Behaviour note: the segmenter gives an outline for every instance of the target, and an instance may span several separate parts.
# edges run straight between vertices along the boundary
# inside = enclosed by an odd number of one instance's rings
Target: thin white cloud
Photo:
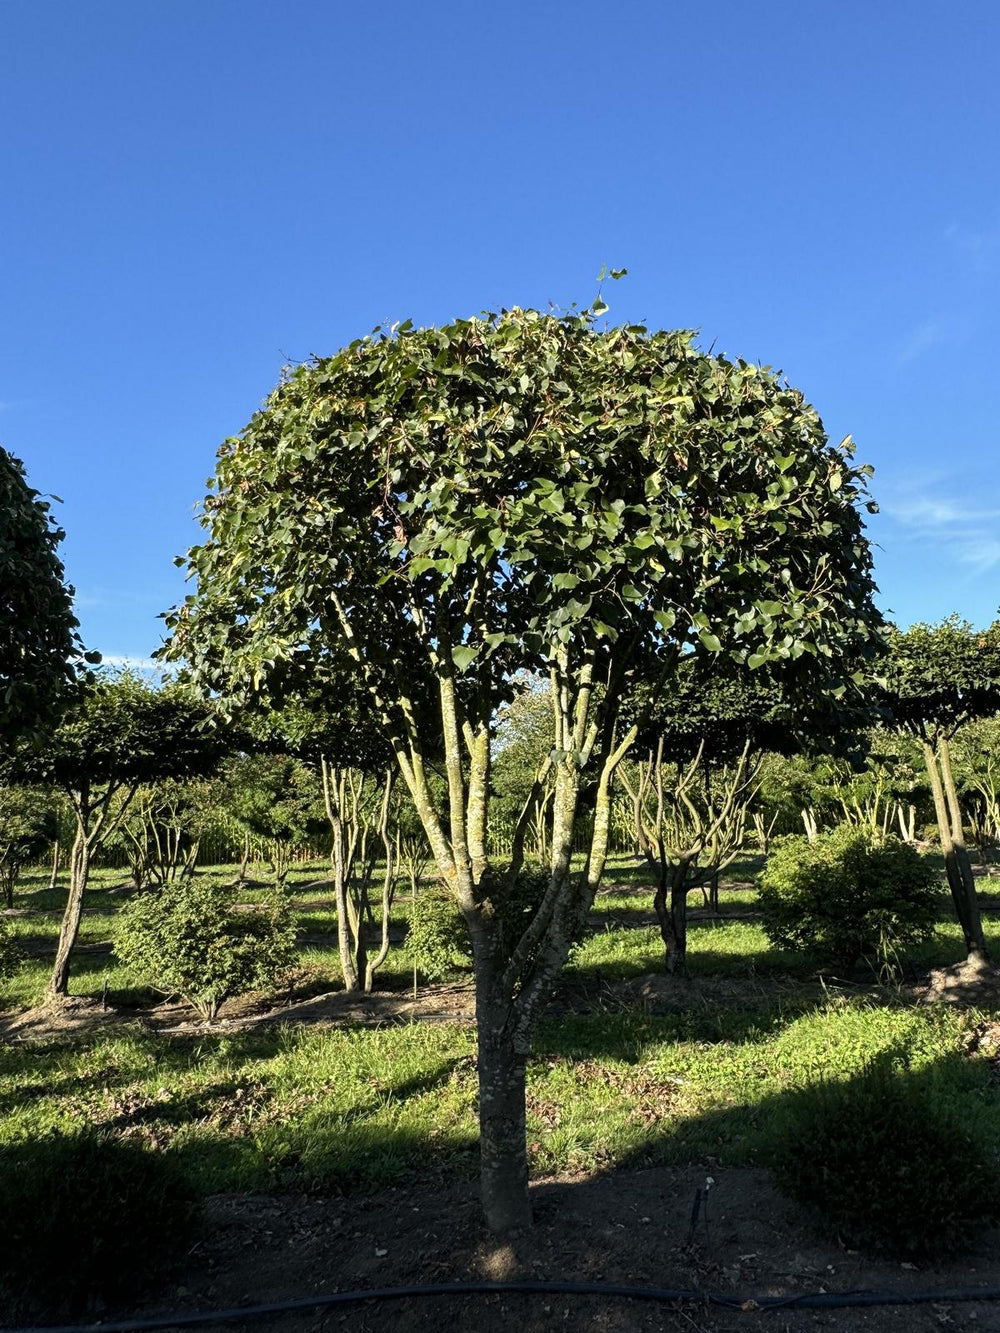
[[[126,655],[102,654],[101,665],[129,669],[137,672],[163,674],[164,668],[162,664],[148,657]]]
[[[939,321],[933,320],[926,320],[919,323],[904,336],[896,350],[896,361],[898,365],[905,365],[948,340],[948,332],[946,326]]]
[[[970,568],[976,574],[985,573],[1000,565],[1000,506],[975,506],[946,493],[939,492],[932,495],[909,493],[885,500],[881,510],[894,524],[902,539],[934,546],[942,555]]]

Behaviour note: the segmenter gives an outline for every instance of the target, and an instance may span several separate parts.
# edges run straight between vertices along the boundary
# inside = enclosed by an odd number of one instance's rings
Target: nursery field
[[[166,1308],[211,1304],[219,1289],[237,1304],[267,1294],[231,1253],[234,1235],[257,1236],[258,1246],[331,1244],[360,1263],[363,1237],[384,1261],[353,1272],[358,1285],[386,1283],[402,1199],[410,1212],[404,1233],[445,1201],[437,1225],[455,1253],[411,1239],[395,1255],[430,1278],[500,1274],[474,1212],[477,1147],[475,1056],[471,979],[461,968],[434,986],[415,976],[403,946],[409,903],[400,901],[390,954],[374,995],[345,995],[338,981],[334,911],[323,864],[294,866],[287,883],[297,922],[300,963],[275,990],[231,1002],[211,1026],[176,999],[133,987],[109,948],[113,917],[126,896],[119,871],[97,871],[89,896],[67,1004],[52,1012],[39,1008],[56,939],[62,895],[27,875],[8,919],[27,962],[4,989],[0,1057],[0,1144],[91,1126],[167,1151],[216,1220],[200,1291],[189,1275]],[[777,1219],[790,1207],[773,1195],[763,1170],[794,1117],[797,1096],[819,1077],[850,1081],[880,1057],[903,1079],[928,1090],[975,1134],[1000,1141],[1000,1013],[989,1007],[923,1003],[926,975],[963,958],[961,934],[947,915],[899,983],[883,987],[862,975],[818,977],[809,959],[770,948],[758,920],[752,877],[760,862],[736,862],[722,882],[718,915],[692,894],[688,983],[667,979],[644,866],[619,856],[539,1026],[528,1071],[528,1153],[538,1200],[568,1188],[579,1201],[610,1180],[622,1201],[660,1181],[658,1209],[602,1226],[630,1226],[633,1275],[642,1273],[649,1236],[687,1272],[686,1286],[759,1283],[766,1240],[747,1231],[760,1208]],[[708,1174],[717,1183],[720,1206],[745,1210],[743,1232],[689,1230],[691,1198]],[[286,1263],[267,1278],[267,1291],[299,1295],[344,1283],[346,1273],[308,1273]],[[1000,953],[1000,879],[980,879],[988,942]],[[527,1267],[570,1241],[542,1207],[548,1240]],[[820,1244],[806,1220],[795,1215],[799,1249]],[[805,1284],[836,1280],[800,1257]],[[622,1263],[616,1235],[601,1273]],[[755,1260],[722,1262],[736,1244]],[[232,867],[204,872],[232,880]],[[265,889],[239,889],[248,903]]]

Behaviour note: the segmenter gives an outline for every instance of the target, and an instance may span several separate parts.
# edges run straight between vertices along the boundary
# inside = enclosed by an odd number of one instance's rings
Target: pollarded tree
[[[66,585],[56,547],[65,535],[51,520],[48,503],[27,484],[23,464],[0,447],[0,742],[44,731],[57,702],[74,681],[74,663],[83,652],[76,632],[78,623],[72,612],[72,589]],[[94,653],[87,660],[98,660]]]
[[[43,749],[25,749],[13,755],[5,768],[19,780],[51,784],[66,794],[75,815],[76,831],[71,856],[68,895],[48,992],[55,996],[67,994],[72,951],[78,934],[92,858],[127,814],[132,799],[141,785],[169,777],[191,776],[211,771],[226,747],[222,733],[208,728],[208,709],[175,687],[154,690],[126,671],[117,675],[97,674],[81,697],[69,707]]]
[[[187,556],[198,589],[168,617],[170,657],[186,660],[198,681],[233,707],[304,661],[355,672],[371,692],[443,879],[467,920],[475,962],[483,1199],[489,1224],[498,1231],[528,1223],[524,1079],[533,1021],[590,909],[608,851],[612,776],[637,734],[617,716],[626,675],[639,667],[667,685],[684,653],[724,654],[754,667],[773,661],[818,689],[843,689],[839,665],[875,634],[869,549],[859,511],[868,470],[852,467],[850,445],[830,448],[815,410],[765,368],[699,353],[689,334],[594,326],[593,312],[561,317],[518,309],[437,328],[402,327],[355,342],[334,357],[292,369],[240,435],[224,443],[203,519],[209,538]],[[554,788],[548,877],[530,905],[520,864],[536,791],[525,800],[509,861],[498,865],[488,855],[491,731],[520,671],[550,678],[556,743],[536,776],[536,789],[552,772]],[[592,789],[593,831],[584,869],[571,874],[572,828],[584,787]],[[438,811],[429,781],[428,756],[443,743],[447,809]],[[414,698],[429,681],[437,694],[434,722],[423,720]],[[516,932],[504,904],[517,901]]]
[[[897,727],[918,738],[929,778],[949,886],[970,960],[984,961],[988,958],[972,867],[964,839],[962,813],[953,770],[951,741],[963,723],[1000,714],[1000,620],[980,632],[954,615],[938,625],[916,624],[904,632],[893,626],[888,633],[889,655],[881,670],[886,701]]]

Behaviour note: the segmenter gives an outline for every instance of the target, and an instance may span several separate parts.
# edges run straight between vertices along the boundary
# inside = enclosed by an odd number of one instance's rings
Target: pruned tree
[[[754,668],[775,660],[819,690],[846,688],[839,664],[872,641],[878,619],[861,516],[868,470],[852,466],[850,444],[830,448],[816,412],[769,370],[697,352],[689,334],[594,326],[596,310],[562,317],[517,309],[434,329],[401,328],[354,342],[334,357],[292,369],[242,433],[224,444],[203,516],[208,538],[187,557],[197,588],[169,617],[168,657],[186,660],[195,679],[232,709],[305,661],[353,672],[370,692],[444,881],[466,919],[475,959],[482,1192],[488,1223],[498,1231],[529,1223],[524,1075],[534,1020],[590,910],[607,855],[613,776],[638,732],[618,718],[623,685],[637,666],[667,686],[683,654],[726,655]],[[498,707],[510,698],[519,671],[549,678],[555,737],[517,821],[510,858],[498,863],[489,854],[491,740]],[[513,918],[503,909],[523,888],[524,839],[539,788],[551,772],[554,787],[547,877]],[[585,791],[593,804],[592,833],[583,869],[570,872],[574,821]],[[429,757],[443,742],[447,805],[440,811],[430,785]],[[436,717],[424,720],[414,700],[431,684]]]
[[[964,837],[962,812],[953,769],[951,741],[963,723],[1000,714],[1000,620],[981,632],[954,615],[937,625],[917,624],[905,632],[893,626],[888,632],[889,654],[880,671],[885,702],[897,728],[913,735],[919,742],[929,779],[949,887],[970,960],[984,962],[988,957],[974,876]]]
[[[173,686],[155,690],[127,671],[117,674],[102,673],[92,680],[84,695],[68,709],[42,750],[24,749],[11,757],[5,767],[23,780],[50,783],[63,791],[71,804],[77,824],[71,856],[68,896],[49,985],[50,996],[67,994],[72,951],[77,938],[91,863],[95,854],[115,830],[141,785],[163,777],[191,775],[212,770],[226,746],[222,734],[206,727],[208,709]]]
[[[652,699],[647,681],[638,681],[623,703],[626,716],[642,719],[633,760],[622,764],[617,775],[628,796],[636,844],[654,874],[654,906],[665,947],[666,970],[671,974],[686,975],[688,895],[700,887],[717,912],[719,873],[736,858],[744,845],[748,820],[757,792],[757,774],[765,749],[795,749],[795,723],[802,723],[790,700],[769,670],[709,670],[693,655],[680,663],[670,691]],[[813,705],[811,723],[815,726],[823,710]]]
[[[719,873],[736,858],[743,847],[748,811],[754,792],[756,756],[752,756],[749,737],[735,761],[718,763],[713,770],[706,766],[704,740],[688,763],[672,761],[664,754],[665,737],[661,735],[655,750],[633,763],[631,775],[624,764],[618,772],[632,804],[637,844],[655,876],[654,906],[666,952],[666,970],[675,975],[687,974],[687,898],[692,889],[709,887],[711,904],[717,908],[717,882]]]

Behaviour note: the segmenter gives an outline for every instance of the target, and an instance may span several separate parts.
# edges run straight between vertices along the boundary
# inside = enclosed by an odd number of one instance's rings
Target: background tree
[[[72,612],[73,589],[66,585],[56,547],[66,534],[52,522],[48,503],[26,483],[24,465],[0,447],[0,701],[0,742],[44,731],[59,698],[65,694],[73,682],[75,665],[82,651],[77,632],[78,622]],[[100,660],[96,654],[87,654],[87,661]]]
[[[15,888],[22,868],[46,850],[57,836],[58,824],[51,796],[41,788],[0,785],[0,889],[7,907],[13,909]]]
[[[607,857],[613,775],[638,731],[618,725],[625,676],[642,665],[665,683],[685,653],[725,654],[752,667],[780,660],[791,687],[844,690],[838,664],[870,643],[878,617],[871,604],[870,556],[859,512],[868,471],[851,466],[849,445],[831,449],[814,409],[766,369],[697,352],[689,334],[594,328],[594,312],[561,317],[513,309],[496,317],[371,337],[288,375],[239,437],[225,442],[204,517],[209,539],[187,556],[198,589],[169,617],[169,657],[186,659],[196,679],[232,708],[302,662],[354,670],[372,694],[436,861],[468,925],[475,961],[482,1187],[488,1222],[497,1231],[529,1222],[524,1077],[533,1021],[590,909]],[[550,679],[555,741],[519,817],[507,863],[493,861],[488,846],[492,731],[519,671]],[[525,833],[538,789],[551,772],[554,784],[547,877],[515,934],[503,909],[520,891]],[[583,869],[570,873],[574,823],[585,788],[593,791],[593,828]],[[440,813],[430,788],[427,757],[443,743],[448,804]],[[435,724],[422,721],[414,702],[422,681],[436,690]]]
[[[919,742],[929,778],[948,881],[969,959],[986,961],[987,954],[973,872],[964,837],[962,813],[953,767],[950,741],[963,724],[1000,713],[1000,620],[981,632],[953,615],[936,626],[917,624],[904,632],[893,626],[888,633],[889,655],[881,670],[884,697],[896,727],[913,735]]]
[[[243,753],[230,759],[225,768],[221,808],[247,836],[246,849],[256,843],[269,862],[276,888],[283,888],[295,849],[310,846],[325,829],[321,792],[315,778],[295,755],[286,753]]]
[[[97,675],[84,694],[66,713],[42,751],[21,751],[8,764],[20,776],[59,787],[71,803],[77,824],[71,856],[69,891],[48,992],[54,996],[67,994],[72,951],[77,937],[92,858],[127,813],[132,797],[141,785],[162,778],[210,771],[217,763],[225,743],[221,733],[208,729],[208,708],[175,687],[154,690],[130,673]]]

